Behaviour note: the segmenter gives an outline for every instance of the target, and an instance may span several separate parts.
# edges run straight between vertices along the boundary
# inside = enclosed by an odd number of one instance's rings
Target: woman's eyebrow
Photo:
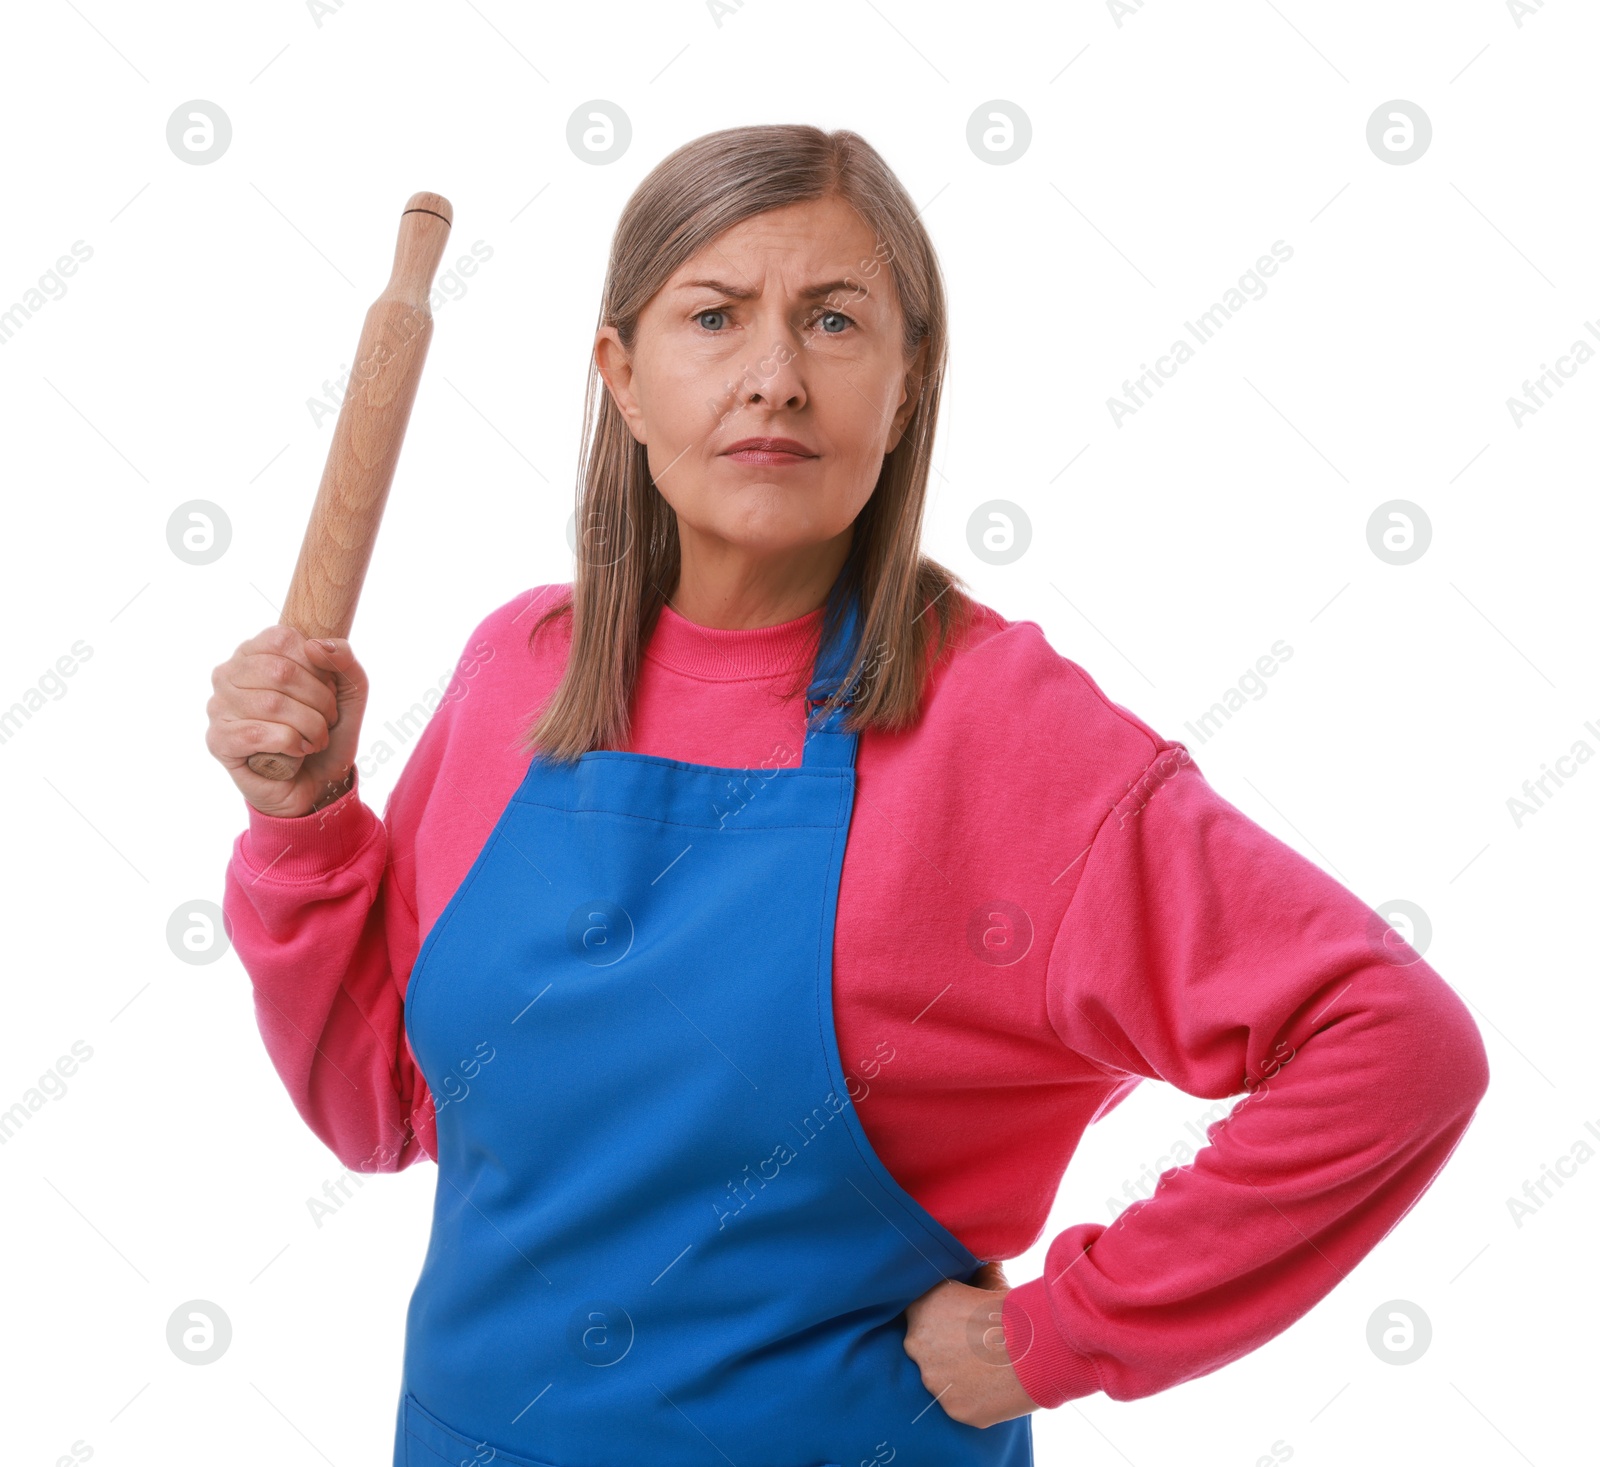
[[[801,296],[808,299],[825,297],[837,293],[849,293],[858,299],[865,297],[868,293],[867,287],[852,280],[841,279],[823,284],[810,286],[800,292]]]
[[[676,288],[682,290],[705,288],[735,299],[752,299],[758,292],[738,288],[720,281],[709,279],[699,279],[680,283]]]

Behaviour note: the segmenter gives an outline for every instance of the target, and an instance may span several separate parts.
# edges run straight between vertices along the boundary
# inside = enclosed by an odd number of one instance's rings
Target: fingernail
[[[320,646],[326,651],[331,652],[335,649],[335,644],[332,640],[325,639],[317,639]]]

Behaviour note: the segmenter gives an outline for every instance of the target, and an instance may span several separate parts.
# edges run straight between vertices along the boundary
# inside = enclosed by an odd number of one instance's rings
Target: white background
[[[81,1040],[94,1054],[0,1149],[7,1287],[5,1459],[43,1467],[88,1446],[100,1463],[388,1464],[407,1301],[426,1242],[435,1168],[371,1178],[319,1229],[306,1204],[342,1168],[296,1116],[262,1048],[238,958],[190,966],[167,947],[167,919],[187,901],[217,900],[244,803],[202,743],[211,668],[278,614],[333,427],[306,407],[351,359],[363,314],[387,277],[400,205],[417,188],[445,193],[457,213],[448,262],[482,239],[494,257],[444,306],[352,639],[372,677],[371,730],[439,683],[483,614],[532,584],[564,580],[584,371],[611,229],[636,180],[681,141],[739,122],[805,121],[860,130],[898,170],[940,249],[952,306],[952,360],[924,545],[1008,618],[1034,620],[1115,699],[1188,746],[1217,790],[1370,902],[1412,901],[1433,924],[1428,958],[1470,1005],[1490,1051],[1491,1090],[1454,1158],[1411,1213],[1316,1309],[1262,1349],[1208,1376],[1135,1403],[1095,1395],[1034,1417],[1038,1461],[1079,1466],[1431,1460],[1483,1464],[1572,1461],[1590,1440],[1599,1166],[1587,1164],[1519,1228],[1506,1201],[1597,1124],[1593,837],[1600,766],[1590,762],[1518,826],[1506,801],[1600,722],[1593,644],[1595,362],[1518,426],[1506,402],[1600,318],[1593,207],[1595,14],[1556,0],[1517,23],[1504,3],[1148,2],[1117,23],[1104,3],[926,7],[899,0],[750,0],[718,25],[698,0],[556,7],[351,0],[318,24],[299,0],[227,5],[48,0],[5,15],[3,310],[81,239],[93,257],[0,347],[6,522],[0,709],[23,697],[80,638],[93,655],[1,748],[8,946],[0,1110]],[[1149,1084],[1084,1139],[1040,1244],[1007,1267],[1014,1283],[1037,1276],[1049,1237],[1105,1206],[1210,1103]],[[1294,257],[1139,413],[1116,427],[1106,402],[1279,239]],[[618,162],[594,167],[567,147],[567,117],[591,97],[625,109],[634,138]],[[997,497],[1026,510],[1034,541],[1020,561],[993,568],[968,549],[969,516]],[[191,498],[221,505],[233,527],[228,553],[197,568],[167,548],[168,516]],[[168,1349],[167,1318],[188,1299],[212,1300],[233,1323],[228,1353],[198,1368]],[[1395,567],[1368,548],[1368,516],[1392,498],[1421,505],[1433,527],[1427,554]],[[1425,110],[1434,140],[1417,162],[1391,166],[1367,146],[1367,118],[1392,98]],[[1022,108],[1034,132],[1024,157],[993,167],[967,146],[967,118],[991,98]],[[194,98],[226,111],[234,139],[214,164],[188,165],[166,143],[168,116]],[[1396,1367],[1367,1346],[1368,1317],[1396,1298],[1427,1314],[1434,1339],[1420,1361]],[[1268,688],[1207,741],[1184,730],[1280,638],[1295,650]],[[400,760],[363,783],[380,809]]]

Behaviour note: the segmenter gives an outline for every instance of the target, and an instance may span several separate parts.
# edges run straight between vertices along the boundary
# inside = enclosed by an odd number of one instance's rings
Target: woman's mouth
[[[740,440],[721,454],[739,463],[763,466],[795,465],[815,458],[819,456],[804,445],[792,439],[763,437]]]

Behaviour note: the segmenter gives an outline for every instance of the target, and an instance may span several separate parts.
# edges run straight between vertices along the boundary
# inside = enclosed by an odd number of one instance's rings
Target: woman
[[[1459,1142],[1488,1083],[1482,1040],[1454,992],[1360,900],[1212,792],[1185,749],[1111,701],[1028,622],[1008,623],[917,549],[945,358],[945,307],[935,255],[908,197],[878,155],[854,133],[772,125],[720,131],[679,148],[642,182],[618,222],[594,351],[575,581],[522,594],[481,621],[379,819],[361,800],[356,759],[368,682],[348,643],[264,630],[216,670],[208,741],[250,806],[229,867],[225,909],[272,1059],[305,1120],[351,1168],[384,1172],[432,1156],[441,1168],[431,1242],[409,1314],[395,1462],[855,1464],[1021,1464],[1030,1460],[1029,1411],[1097,1392],[1133,1400],[1214,1370],[1274,1337],[1321,1299],[1414,1204]],[[1044,1276],[1010,1289],[998,1265],[1035,1242],[1082,1131],[1146,1077],[1240,1104],[1108,1224],[1083,1222],[1053,1239]],[[293,784],[255,777],[245,759],[262,749],[307,755]]]

